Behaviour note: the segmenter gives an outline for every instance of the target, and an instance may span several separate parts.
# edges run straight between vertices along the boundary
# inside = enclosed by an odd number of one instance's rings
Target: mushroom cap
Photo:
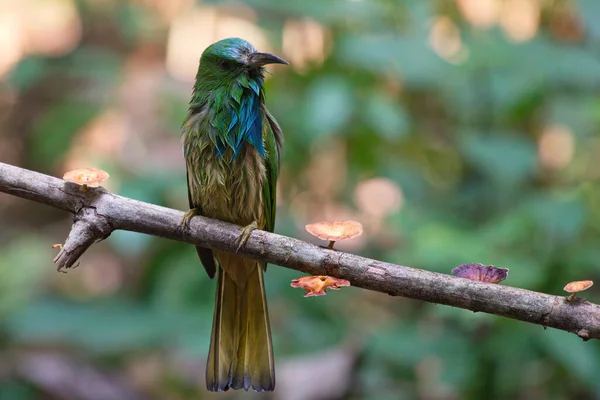
[[[587,290],[588,289],[593,285],[593,281],[589,280],[584,280],[586,281],[574,281],[569,283],[565,286],[563,290],[570,293],[576,293]]]
[[[356,221],[323,221],[306,225],[305,228],[308,233],[323,240],[336,241],[354,238],[360,236],[363,232],[363,228],[362,224]]]
[[[290,286],[294,288],[300,288],[306,291],[305,297],[320,296],[326,295],[326,289],[338,290],[344,286],[350,286],[350,282],[346,280],[336,278],[329,276],[319,275],[321,276],[306,276],[294,279],[292,281]]]
[[[505,268],[500,268],[492,266],[485,266],[481,264],[473,263],[463,264],[458,266],[452,270],[452,274],[455,276],[468,279],[491,283],[499,283],[507,278],[509,269]]]
[[[85,185],[91,187],[96,187],[100,186],[103,182],[109,178],[109,174],[105,171],[100,169],[92,168],[81,168],[66,172],[63,177],[64,180],[80,185]]]

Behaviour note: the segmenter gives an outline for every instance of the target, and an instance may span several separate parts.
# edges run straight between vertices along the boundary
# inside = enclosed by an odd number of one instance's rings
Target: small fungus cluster
[[[499,268],[492,266],[485,266],[481,264],[473,263],[463,264],[456,267],[452,270],[452,274],[458,277],[490,283],[498,283],[506,279],[508,275],[508,269],[504,268]],[[587,290],[593,285],[593,281],[589,280],[585,280],[583,281],[574,281],[567,284],[563,290],[571,294],[567,298],[567,302],[575,302],[577,293]]]
[[[344,240],[354,238],[360,236],[364,231],[361,223],[354,221],[324,221],[306,225],[306,231],[322,240],[329,240],[328,248],[332,250],[336,241]],[[294,279],[291,284],[292,287],[304,289],[306,293],[304,297],[321,296],[326,295],[326,289],[338,290],[342,286],[350,286],[350,282],[345,280],[323,275],[317,276],[307,276]]]

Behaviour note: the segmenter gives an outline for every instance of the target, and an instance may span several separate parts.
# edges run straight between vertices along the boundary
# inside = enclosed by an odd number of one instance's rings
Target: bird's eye
[[[233,69],[234,65],[234,63],[227,60],[220,60],[218,64],[220,69],[225,70],[229,70]]]

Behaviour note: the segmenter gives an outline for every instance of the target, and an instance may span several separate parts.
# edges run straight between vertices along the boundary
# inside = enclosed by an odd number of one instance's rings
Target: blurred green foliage
[[[568,280],[599,279],[600,190],[596,157],[600,149],[600,31],[596,20],[600,10],[597,0],[488,0],[497,14],[486,27],[478,27],[472,1],[321,1],[248,0],[243,4],[230,2],[78,1],[71,3],[79,21],[76,44],[62,54],[24,53],[0,80],[0,160],[58,176],[76,164],[105,168],[112,176],[106,187],[125,196],[181,209],[186,207],[184,166],[179,143],[179,126],[185,114],[192,83],[173,76],[167,62],[172,26],[194,6],[197,14],[231,16],[260,26],[276,52],[282,46],[293,67],[276,69],[267,81],[268,105],[284,129],[286,138],[276,232],[306,239],[303,224],[344,214],[365,222],[366,237],[346,249],[374,258],[445,273],[465,261],[492,264],[511,269],[506,284],[559,295]],[[44,386],[17,367],[27,351],[52,351],[87,362],[108,374],[115,374],[147,399],[214,398],[204,390],[203,370],[212,319],[214,283],[207,279],[192,246],[120,231],[85,254],[80,267],[65,275],[53,273],[51,245],[67,235],[70,217],[45,206],[0,196],[0,399],[82,398]],[[310,356],[351,341],[361,354],[351,388],[340,388],[340,396],[356,399],[599,398],[600,344],[582,342],[575,335],[492,316],[350,289],[309,300],[288,285],[298,273],[271,265],[266,278],[278,369],[299,355]],[[400,206],[380,215],[365,212],[356,197],[361,182],[376,177],[386,178],[402,193]],[[290,21],[308,21],[311,41],[290,45],[289,39],[307,32],[290,28]],[[200,54],[194,43],[199,37],[188,37],[187,52]],[[25,12],[35,13],[42,2],[31,0]],[[306,50],[321,39],[321,53]],[[529,37],[523,37],[529,22],[534,28]],[[515,11],[533,20],[511,18]],[[592,289],[587,296],[593,302],[599,291]],[[291,398],[291,394],[275,392],[276,398]]]

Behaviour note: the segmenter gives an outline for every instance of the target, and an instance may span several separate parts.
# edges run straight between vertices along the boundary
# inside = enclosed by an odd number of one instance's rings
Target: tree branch
[[[263,231],[254,231],[239,254],[314,275],[328,275],[348,280],[355,286],[370,290],[502,316],[574,333],[584,340],[600,338],[600,306],[581,299],[571,303],[562,297],[502,285],[485,283],[369,259],[351,254],[324,248],[299,240]],[[120,229],[143,233],[202,246],[206,248],[236,252],[235,240],[241,232],[238,226],[198,216],[191,220],[189,233],[183,233],[178,228],[183,212],[119,196],[100,188],[80,191],[78,186],[50,176],[0,163],[0,191],[74,213],[74,225],[61,253],[56,260],[59,269],[71,267],[91,244],[106,237],[114,230]]]

